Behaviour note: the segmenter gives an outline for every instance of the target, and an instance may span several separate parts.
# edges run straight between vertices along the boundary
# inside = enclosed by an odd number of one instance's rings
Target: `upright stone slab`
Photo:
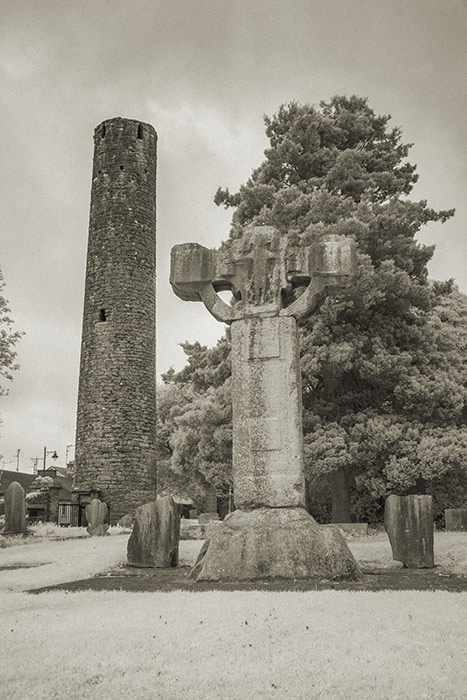
[[[209,513],[217,513],[217,488],[213,485],[209,485],[206,491],[204,512]]]
[[[95,130],[91,199],[78,397],[74,488],[78,499],[96,491],[109,506],[112,524],[126,514],[133,514],[136,507],[156,498],[156,377],[155,358],[156,266],[156,158],[157,134],[151,125],[118,117],[102,122]]]
[[[54,483],[50,487],[47,494],[47,521],[49,522],[58,523],[59,504],[61,487],[59,484]]]
[[[18,482],[12,481],[6,490],[5,495],[5,525],[3,535],[27,534],[26,519],[25,494],[24,490]]]
[[[92,536],[101,536],[105,535],[109,527],[107,521],[108,509],[106,504],[97,499],[92,499],[85,509],[86,518],[88,522],[87,531]]]
[[[330,287],[349,282],[355,270],[355,254],[352,240],[332,235],[314,246],[290,247],[273,227],[253,227],[244,231],[241,239],[228,241],[218,250],[209,250],[192,242],[172,248],[171,283],[176,294],[186,301],[202,301],[216,319],[232,325],[233,432],[233,485],[236,510],[214,529],[193,572],[199,580],[247,579],[277,577],[292,578],[316,576],[331,576],[337,578],[357,578],[362,575],[339,530],[321,528],[306,512],[297,320],[316,311]],[[227,288],[232,291],[236,302],[229,306],[216,293]],[[304,293],[296,297],[295,289],[301,285]]]
[[[444,513],[445,517],[445,527],[446,531],[467,531],[467,508],[458,508],[454,509],[445,509]]]
[[[178,557],[180,533],[180,517],[174,500],[169,496],[165,496],[156,501],[142,505],[136,509],[134,526],[127,545],[127,557],[129,565],[137,567],[148,567],[161,568],[174,567],[178,565]]]
[[[198,519],[199,524],[205,524],[213,520],[218,520],[219,516],[217,510],[217,491],[215,485],[209,485],[206,491],[206,493],[203,513],[199,514]]]
[[[401,562],[408,568],[432,568],[434,564],[434,531],[432,507],[432,497],[428,495],[416,495],[398,496],[393,494],[386,499],[385,508],[385,526],[390,542],[394,559]]]

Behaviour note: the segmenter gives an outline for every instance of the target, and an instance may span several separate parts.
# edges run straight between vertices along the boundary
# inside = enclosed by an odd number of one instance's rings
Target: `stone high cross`
[[[174,246],[171,255],[171,284],[176,295],[186,301],[201,301],[217,320],[231,324],[233,396],[233,477],[235,505],[237,509],[305,507],[305,496],[301,402],[301,386],[298,343],[297,320],[314,313],[319,307],[329,288],[346,284],[355,273],[355,250],[353,241],[344,237],[330,236],[315,245],[294,247],[271,226],[256,226],[245,230],[241,239],[226,242],[216,251],[192,242]],[[216,292],[230,290],[235,298],[232,305],[226,304]],[[296,298],[292,291],[303,286],[304,292]]]

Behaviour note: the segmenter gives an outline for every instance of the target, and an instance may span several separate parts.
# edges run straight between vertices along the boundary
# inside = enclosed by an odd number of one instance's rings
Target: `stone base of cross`
[[[175,293],[186,301],[202,301],[215,318],[231,325],[232,346],[233,444],[233,485],[236,510],[212,528],[193,571],[198,580],[239,580],[277,577],[298,579],[316,576],[331,578],[360,578],[360,571],[339,530],[331,526],[322,527],[306,512],[297,320],[315,312],[331,288],[348,283],[355,271],[355,251],[352,241],[346,238],[332,236],[311,247],[291,247],[274,228],[262,226],[246,229],[241,239],[225,243],[216,251],[191,243],[175,246],[172,251],[170,280]],[[225,303],[216,292],[230,290],[234,300],[231,305]]]

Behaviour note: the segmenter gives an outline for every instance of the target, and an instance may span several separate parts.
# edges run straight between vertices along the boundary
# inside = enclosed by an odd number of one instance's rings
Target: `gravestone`
[[[205,501],[205,507],[204,512],[209,513],[217,513],[217,488],[213,485],[209,485],[206,490]]]
[[[143,505],[136,509],[134,526],[127,545],[127,557],[129,566],[163,568],[178,566],[178,559],[180,532],[180,518],[177,507],[171,496],[165,496],[154,501]]]
[[[47,493],[47,510],[46,517],[48,522],[58,523],[59,502],[61,487],[59,484],[53,483],[55,484],[51,484]]]
[[[202,301],[216,319],[231,325],[233,399],[233,488],[236,507],[212,533],[192,573],[200,580],[236,580],[273,577],[302,578],[313,576],[360,578],[360,570],[338,529],[320,527],[305,509],[305,491],[301,405],[301,382],[299,360],[297,320],[315,312],[331,287],[349,282],[355,272],[355,251],[351,239],[332,236],[313,246],[295,247],[287,244],[274,227],[262,226],[248,228],[240,239],[227,241],[219,250],[210,250],[195,243],[180,244],[172,249],[170,280],[175,293],[185,301]],[[235,302],[231,305],[225,303],[216,292],[231,289]],[[303,293],[298,297],[295,289],[303,286]]]
[[[91,536],[104,536],[106,533],[109,527],[107,520],[108,513],[106,504],[100,501],[101,500],[96,498],[91,500],[89,504],[86,505],[85,512],[88,523],[87,530]]]
[[[205,524],[213,520],[218,520],[219,516],[217,510],[217,491],[215,485],[209,485],[206,490],[204,509],[203,513],[199,514],[198,519],[199,524]]]
[[[434,531],[432,507],[432,497],[428,495],[416,495],[398,496],[393,494],[387,497],[385,504],[385,526],[390,542],[394,559],[402,562],[406,568],[434,568]]]
[[[3,531],[3,535],[27,534],[26,517],[25,494],[24,490],[18,482],[12,481],[6,490],[4,498],[5,502],[5,526]]]
[[[445,527],[446,531],[467,531],[467,508],[454,508],[450,509],[445,509],[444,513],[445,517]]]

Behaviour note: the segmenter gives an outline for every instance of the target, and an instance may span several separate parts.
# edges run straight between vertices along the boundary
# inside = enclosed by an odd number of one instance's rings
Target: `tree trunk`
[[[332,501],[332,512],[331,523],[338,523],[351,522],[350,511],[350,503],[351,481],[349,468],[341,467],[330,474],[329,478]]]
[[[351,522],[350,511],[351,475],[349,468],[344,467],[340,467],[329,475],[329,483],[331,492],[332,506],[331,523],[346,523]],[[323,394],[326,402],[332,403],[335,397],[332,371],[326,366],[323,370]]]

